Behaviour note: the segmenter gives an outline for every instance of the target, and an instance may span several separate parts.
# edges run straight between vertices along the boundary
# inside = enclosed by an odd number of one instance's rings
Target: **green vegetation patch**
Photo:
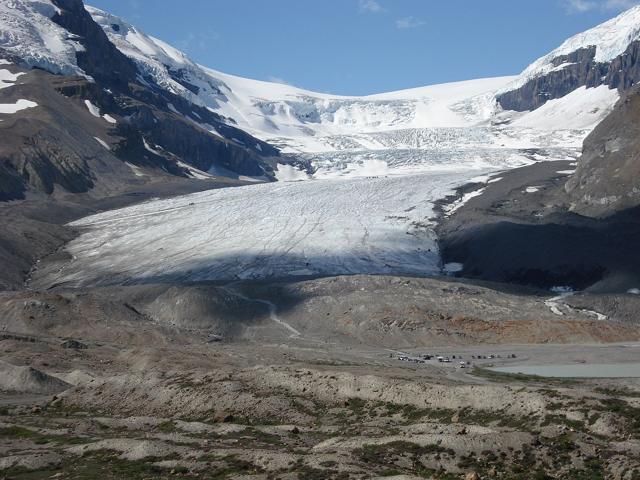
[[[574,430],[578,431],[587,432],[589,431],[584,422],[577,420],[570,419],[563,415],[549,414],[545,416],[541,425],[543,426],[554,425],[563,425]]]
[[[71,436],[59,435],[46,435],[30,429],[18,426],[9,426],[11,427],[0,428],[0,438],[6,438],[11,439],[32,441],[36,444],[40,445],[52,443],[65,444],[82,444],[90,442],[90,439]]]
[[[511,373],[499,372],[480,367],[474,367],[471,373],[472,375],[484,378],[495,382],[506,383],[514,382],[546,384],[569,386],[584,383],[579,380],[574,378],[561,378],[547,377],[517,373]]]
[[[39,470],[30,471],[23,468],[16,468],[3,471],[3,475],[14,480],[40,480],[52,478],[55,474],[64,473],[63,479],[72,480],[139,480],[153,478],[153,479],[186,478],[189,472],[188,468],[179,466],[173,468],[174,474],[171,474],[171,469],[164,469],[152,464],[155,459],[149,459],[134,461],[124,460],[108,452],[96,452],[68,460],[58,466]]]
[[[426,468],[421,459],[425,456],[434,456],[447,455],[452,457],[456,455],[452,449],[448,449],[435,444],[425,445],[419,445],[411,442],[403,441],[395,441],[390,443],[380,444],[365,444],[361,448],[354,450],[354,455],[361,461],[365,463],[369,466],[380,470],[388,475],[390,471],[400,471],[404,469],[399,464],[401,460],[408,460],[411,464],[411,468],[406,470],[404,473],[410,473],[416,475],[422,475],[431,478],[435,473],[431,470]]]
[[[640,391],[635,391],[627,388],[619,387],[598,387],[594,389],[595,392],[613,397],[621,397],[636,398],[640,398]]]
[[[636,437],[640,436],[640,408],[631,405],[625,400],[618,398],[608,398],[600,400],[599,406],[594,409],[605,412],[609,412],[625,419],[624,426],[628,433]]]

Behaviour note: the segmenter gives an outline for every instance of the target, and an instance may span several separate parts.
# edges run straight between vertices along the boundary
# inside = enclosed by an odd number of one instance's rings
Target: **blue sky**
[[[122,17],[142,30],[179,48],[203,65],[232,74],[266,80],[278,80],[316,91],[353,95],[369,94],[437,83],[483,77],[517,74],[532,61],[559,45],[567,37],[596,25],[638,2],[629,0],[261,0],[86,0],[92,5]]]

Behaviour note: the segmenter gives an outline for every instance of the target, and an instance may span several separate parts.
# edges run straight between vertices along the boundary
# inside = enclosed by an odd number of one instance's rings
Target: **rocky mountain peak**
[[[580,87],[592,88],[602,85],[617,89],[622,93],[640,80],[640,70],[638,63],[640,52],[640,6],[637,6],[604,23],[570,38],[559,47],[531,64],[518,78],[499,91],[496,98],[501,107],[507,110],[524,111],[535,110],[550,100],[561,98]]]

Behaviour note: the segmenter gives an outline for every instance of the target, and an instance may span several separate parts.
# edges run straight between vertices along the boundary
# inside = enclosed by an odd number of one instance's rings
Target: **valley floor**
[[[375,347],[316,344],[304,339],[281,339],[279,343],[248,341],[206,344],[198,335],[170,335],[148,325],[145,337],[120,342],[84,340],[70,346],[57,337],[31,336],[2,337],[3,359],[15,365],[29,363],[36,369],[26,371],[1,362],[3,380],[17,379],[31,386],[32,395],[3,395],[0,411],[0,467],[8,479],[65,478],[223,478],[264,479],[363,478],[636,479],[640,466],[640,379],[588,380],[555,379],[493,373],[484,368],[514,354],[518,358],[509,362],[629,360],[636,359],[637,344],[565,346],[480,346],[421,348],[414,352],[461,356],[475,364],[466,371],[429,360],[426,365],[403,362],[387,350]],[[500,360],[471,360],[473,355],[501,355]]]
[[[455,231],[456,217],[476,215],[506,192],[524,216],[536,204],[513,200],[530,186],[549,189],[568,166],[556,164],[545,171],[478,176],[476,172],[309,181],[208,191],[101,213],[74,223],[80,235],[63,249],[39,263],[26,290],[0,292],[0,471],[8,478],[248,478],[263,479],[364,478],[637,479],[640,468],[640,378],[604,379],[554,379],[498,373],[488,369],[491,365],[636,364],[640,338],[638,295],[581,292],[562,296],[544,289],[436,276],[441,267],[434,229],[437,215],[442,215],[444,232]],[[425,353],[450,356],[452,363],[416,362]],[[473,179],[448,202],[436,202]]]
[[[74,0],[0,2],[0,81],[1,145],[0,206],[0,480],[141,480],[177,478],[281,480],[339,479],[528,480],[640,480],[640,209],[616,210],[637,204],[637,132],[629,127],[637,109],[638,8],[569,40],[516,77],[473,80],[360,97],[321,94],[286,85],[239,78],[202,67],[178,51],[112,15]],[[592,218],[575,213],[613,212],[608,218]],[[570,370],[562,377],[536,375]]]

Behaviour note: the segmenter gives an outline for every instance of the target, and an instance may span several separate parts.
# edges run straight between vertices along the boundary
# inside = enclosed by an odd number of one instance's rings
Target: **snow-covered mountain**
[[[135,81],[159,92],[166,100],[166,108],[195,127],[259,154],[264,145],[247,143],[238,130],[227,130],[235,126],[297,158],[293,161],[281,161],[276,174],[280,179],[301,179],[313,172],[315,177],[393,172],[416,172],[456,168],[506,168],[537,160],[578,158],[584,138],[605,118],[619,98],[619,94],[636,74],[633,66],[618,71],[616,62],[629,56],[640,35],[640,7],[633,8],[607,23],[576,36],[529,66],[520,76],[474,80],[361,97],[350,97],[318,93],[287,85],[247,79],[225,74],[197,64],[183,53],[160,40],[147,35],[120,18],[92,7],[85,7],[115,48],[136,66]],[[0,51],[10,61],[62,75],[82,75],[93,81],[99,67],[86,59],[94,45],[88,43],[86,28],[67,28],[58,20],[65,9],[81,5],[78,0],[14,0],[0,4]],[[202,171],[224,172],[199,158],[180,155],[180,162]],[[145,140],[150,152],[175,152],[175,145],[160,145],[160,134]],[[220,122],[203,117],[203,112],[219,116]],[[258,170],[244,167],[247,172]]]
[[[519,76],[474,80],[361,97],[349,97],[317,93],[287,85],[247,79],[222,73],[199,65],[169,45],[140,31],[117,17],[93,8],[88,10],[118,48],[137,63],[142,72],[164,87],[231,120],[241,128],[289,153],[310,160],[316,170],[316,176],[377,171],[382,163],[395,170],[422,171],[442,167],[442,163],[453,162],[468,166],[491,165],[512,166],[540,159],[577,158],[585,136],[609,113],[619,97],[618,90],[606,84],[590,85],[580,81],[560,96],[535,100],[535,112],[504,109],[507,96],[521,90],[533,80],[539,81],[576,64],[560,60],[588,48],[596,62],[612,61],[639,37],[640,6],[594,29],[572,38],[555,51],[535,62]],[[288,168],[280,168],[282,179],[292,175]],[[377,165],[373,170],[362,165]]]
[[[624,92],[640,80],[640,69],[637,64],[640,53],[640,6],[632,8],[615,18],[567,40],[558,48],[533,63],[513,82],[497,93],[497,100],[502,108],[520,111],[534,110],[551,100],[562,98],[581,87],[594,88],[602,85]]]
[[[199,65],[182,52],[115,16],[92,7],[86,7],[92,18],[103,30],[113,45],[137,66],[139,82],[162,90],[195,106],[223,117],[226,124],[237,127],[297,158],[289,162],[314,173],[316,177],[389,171],[415,172],[446,168],[453,163],[457,167],[511,167],[537,160],[577,158],[584,139],[611,110],[619,97],[620,82],[593,81],[595,69],[599,72],[622,55],[639,37],[640,7],[633,8],[617,18],[569,40],[556,50],[535,62],[519,76],[473,80],[360,97],[348,97],[313,92],[287,85],[240,78]],[[57,74],[78,74],[91,77],[77,62],[87,51],[81,36],[51,20],[68,4],[78,0],[13,0],[0,6],[0,49],[25,64],[45,69]],[[247,144],[203,119],[198,111],[179,111],[170,100],[167,107],[211,133]],[[280,179],[303,179],[307,174],[286,165],[280,165],[277,175]],[[182,163],[193,164],[187,157]]]
[[[76,54],[84,49],[78,41],[78,37],[51,20],[55,15],[60,13],[60,7],[47,0],[36,0],[30,1],[11,0],[0,2],[0,48],[8,55],[17,59],[32,67],[38,67],[53,73],[66,75],[83,74],[82,69],[78,66]]]
[[[137,62],[143,74],[168,89],[233,120],[240,126],[264,138],[278,139],[295,151],[295,140],[303,142],[298,151],[323,151],[332,146],[321,140],[314,142],[312,137],[324,137],[413,128],[452,127],[465,127],[490,118],[494,110],[492,92],[512,79],[508,77],[439,85],[365,97],[349,97],[317,93],[288,85],[254,80],[233,76],[198,65],[181,52],[161,41],[145,34],[119,18],[94,8],[87,7],[94,19],[100,24],[111,40],[123,53]]]
[[[640,6],[629,9],[618,16],[589,30],[580,33],[568,39],[559,47],[536,61],[529,66],[512,82],[505,87],[504,92],[512,91],[525,85],[528,81],[545,76],[550,73],[564,70],[576,64],[567,60],[559,64],[559,60],[582,51],[589,51],[592,59],[595,63],[604,64],[609,63],[624,53],[632,44],[640,39]]]

